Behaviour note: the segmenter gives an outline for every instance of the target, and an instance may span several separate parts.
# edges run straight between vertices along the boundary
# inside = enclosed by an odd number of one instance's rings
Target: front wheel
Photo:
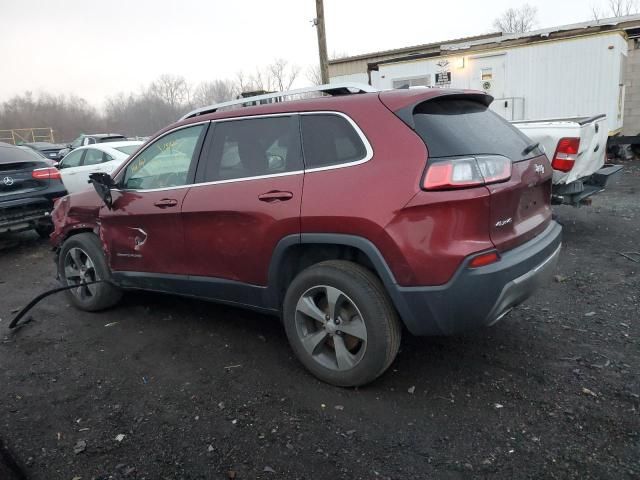
[[[96,311],[105,309],[117,304],[122,295],[121,290],[110,282],[110,274],[100,242],[96,235],[89,233],[81,233],[71,237],[64,242],[60,251],[58,262],[58,268],[59,276],[64,285],[77,287],[67,291],[69,299],[77,308],[87,311]],[[105,279],[105,282],[91,284],[89,283]]]
[[[372,272],[357,264],[345,261],[326,261],[310,267],[299,274],[292,282],[286,293],[283,310],[283,319],[288,339],[296,355],[309,371],[321,380],[334,385],[346,387],[363,385],[372,381],[382,374],[394,360],[400,347],[401,326],[396,312],[380,280]]]

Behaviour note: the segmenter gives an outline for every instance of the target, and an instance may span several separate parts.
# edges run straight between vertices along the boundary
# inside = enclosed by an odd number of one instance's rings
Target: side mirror
[[[71,145],[70,143],[66,145],[66,148],[71,149],[73,148],[72,143]]]
[[[102,172],[97,172],[89,175],[89,183],[92,183],[96,191],[107,207],[111,210],[113,209],[113,202],[111,193],[111,189],[117,187],[115,183],[109,174]]]

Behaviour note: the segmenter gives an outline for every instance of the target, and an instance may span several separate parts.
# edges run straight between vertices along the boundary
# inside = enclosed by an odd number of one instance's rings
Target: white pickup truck
[[[606,114],[592,117],[556,119],[529,121],[516,121],[511,123],[529,137],[533,143],[540,143],[550,160],[554,169],[552,198],[553,204],[566,204],[576,206],[590,204],[591,196],[604,190],[608,180],[614,175],[620,172],[622,166],[606,164],[606,155],[608,134]]]

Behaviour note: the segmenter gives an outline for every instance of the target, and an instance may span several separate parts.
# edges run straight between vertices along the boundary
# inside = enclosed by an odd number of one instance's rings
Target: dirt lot
[[[24,305],[37,293],[56,285],[49,246],[30,233],[1,239],[0,262],[0,435],[1,445],[0,478],[72,479],[361,478],[640,478],[640,337],[639,310],[640,265],[618,253],[640,251],[640,165],[628,165],[624,176],[589,209],[557,208],[558,219],[565,225],[564,249],[555,281],[494,328],[459,338],[412,338],[406,334],[400,355],[390,371],[375,383],[359,390],[332,388],[309,376],[293,357],[277,319],[207,303],[150,294],[130,293],[121,307],[97,315],[72,310],[63,294],[49,298],[33,311],[35,321],[13,335],[6,329],[14,309]]]

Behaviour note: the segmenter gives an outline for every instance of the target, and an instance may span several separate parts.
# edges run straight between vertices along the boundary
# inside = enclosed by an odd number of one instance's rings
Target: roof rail
[[[279,92],[269,93],[220,103],[199,108],[191,111],[179,119],[182,120],[205,114],[216,112],[218,109],[237,105],[242,106],[253,104],[260,101],[310,93],[319,92],[334,96],[351,94],[356,93],[371,93],[379,91],[370,85],[354,82],[327,84]]]

